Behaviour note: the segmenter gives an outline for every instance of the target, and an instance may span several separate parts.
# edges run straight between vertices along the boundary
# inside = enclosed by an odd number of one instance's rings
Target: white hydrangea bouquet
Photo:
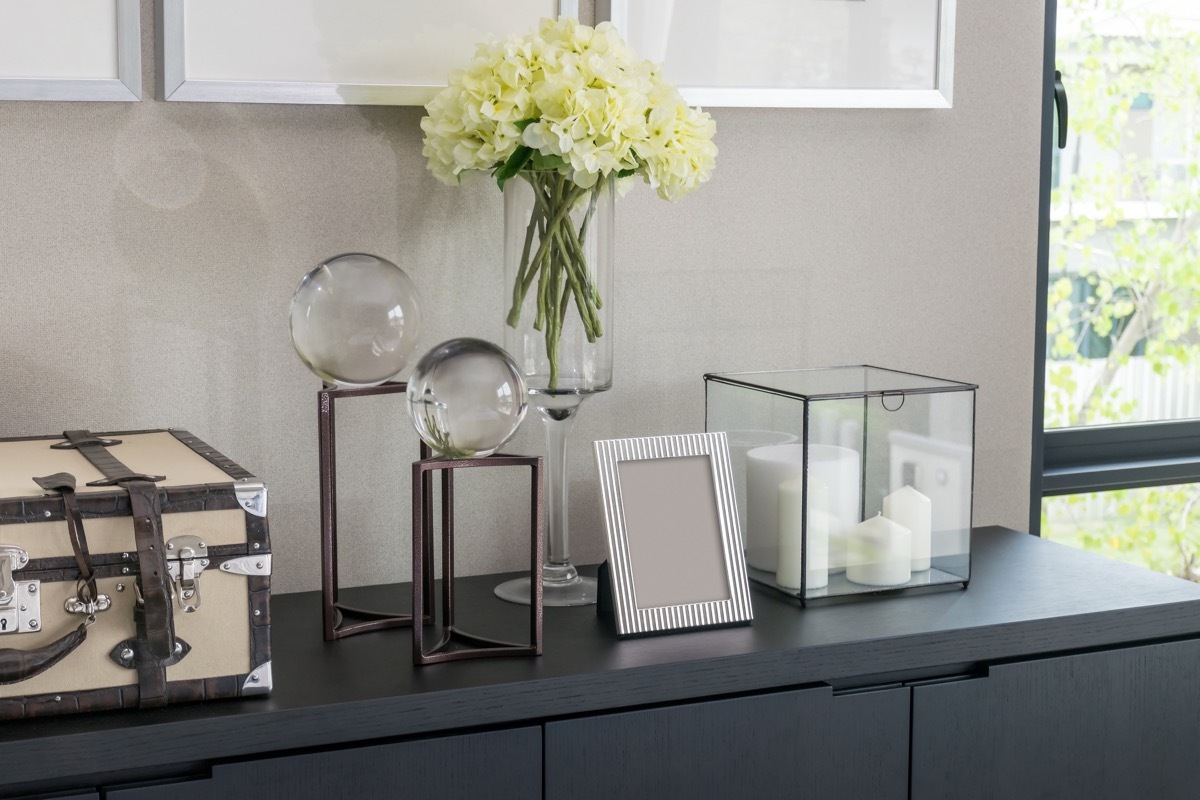
[[[607,180],[641,177],[664,199],[675,200],[708,180],[715,165],[714,122],[708,114],[688,107],[676,87],[662,79],[658,65],[638,58],[609,22],[590,27],[567,18],[542,21],[537,33],[480,45],[470,65],[451,74],[448,86],[429,103],[421,125],[425,135],[423,152],[434,175],[447,184],[457,184],[464,172],[489,171],[502,189],[514,176],[531,184],[536,198],[528,221],[521,260],[512,289],[513,303],[506,322],[516,328],[527,294],[537,284],[535,329],[545,333],[552,391],[557,383],[557,343],[570,305],[576,306],[589,342],[603,336],[598,312],[603,302],[590,276],[583,250],[595,204],[594,187]],[[585,207],[578,224],[572,222],[572,212]]]

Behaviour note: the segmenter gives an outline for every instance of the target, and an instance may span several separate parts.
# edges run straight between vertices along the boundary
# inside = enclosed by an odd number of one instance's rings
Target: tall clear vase
[[[557,172],[526,171],[509,180],[504,187],[505,345],[523,373],[546,434],[546,561],[543,568],[543,603],[548,606],[586,605],[596,602],[596,581],[579,574],[570,557],[567,471],[569,436],[581,403],[590,395],[610,389],[612,376],[612,323],[614,180],[604,178],[593,187],[582,189]],[[496,586],[496,594],[507,601],[529,603],[529,579],[516,579]]]

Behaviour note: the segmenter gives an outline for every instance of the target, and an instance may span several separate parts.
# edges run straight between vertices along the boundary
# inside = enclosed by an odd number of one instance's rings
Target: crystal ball
[[[408,409],[414,426],[423,441],[440,454],[453,458],[476,458],[492,455],[515,434],[527,411],[527,388],[523,377],[509,354],[490,342],[469,338],[457,338],[439,344],[423,356],[416,365],[407,387]]]
[[[290,327],[293,345],[301,360],[324,381],[343,387],[356,388],[378,385],[398,374],[407,364],[419,337],[421,322],[419,297],[415,285],[405,272],[391,262],[374,255],[351,253],[335,257],[317,266],[300,281],[291,302]]]

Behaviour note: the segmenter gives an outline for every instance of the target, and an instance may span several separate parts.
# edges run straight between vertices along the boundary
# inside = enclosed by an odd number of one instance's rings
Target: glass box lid
[[[925,393],[974,390],[976,385],[865,365],[836,367],[735,373],[709,373],[703,377],[708,380],[801,398],[835,398],[869,396],[898,393]]]

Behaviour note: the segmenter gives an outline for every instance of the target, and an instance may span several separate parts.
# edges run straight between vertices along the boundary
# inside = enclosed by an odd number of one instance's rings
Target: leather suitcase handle
[[[84,622],[61,638],[40,648],[29,650],[22,650],[9,648],[0,649],[0,685],[16,683],[38,675],[58,663],[85,641],[88,622]]]

